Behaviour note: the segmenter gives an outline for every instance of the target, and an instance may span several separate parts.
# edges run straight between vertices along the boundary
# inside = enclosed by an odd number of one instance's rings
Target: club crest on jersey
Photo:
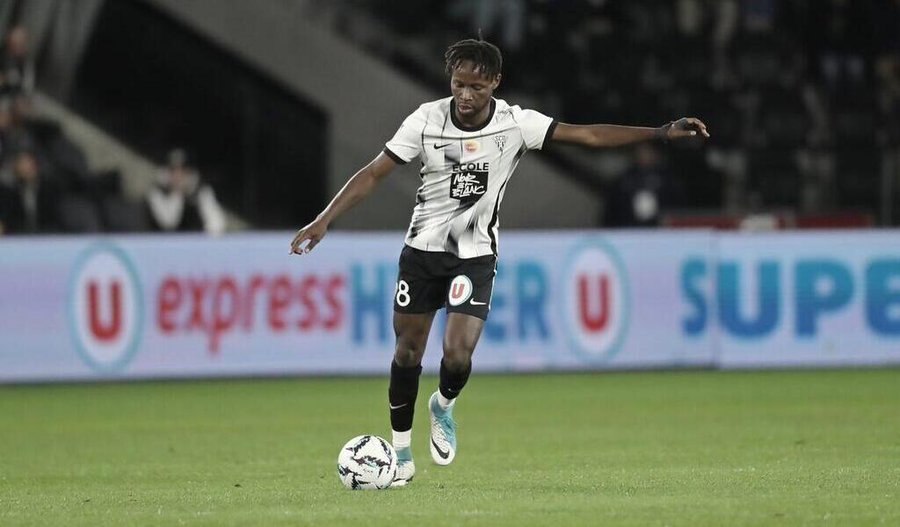
[[[502,153],[504,148],[507,137],[506,135],[502,134],[498,135],[493,136],[493,139],[497,147],[501,152]]]
[[[448,303],[452,306],[458,306],[465,302],[472,296],[473,290],[473,286],[471,280],[465,275],[457,275],[452,281],[448,293]]]
[[[486,192],[488,180],[489,167],[489,163],[485,162],[479,163],[462,163],[453,165],[451,174],[450,187],[450,197],[464,203],[477,201]]]

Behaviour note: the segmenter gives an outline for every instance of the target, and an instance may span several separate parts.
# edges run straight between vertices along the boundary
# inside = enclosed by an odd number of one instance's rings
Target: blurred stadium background
[[[504,50],[506,63],[500,96],[566,121],[654,125],[685,114],[703,116],[715,133],[710,143],[664,149],[661,161],[648,154],[641,165],[627,150],[597,153],[557,148],[531,158],[520,169],[546,199],[578,206],[530,208],[513,198],[503,208],[507,227],[588,227],[662,223],[731,225],[750,214],[771,214],[778,226],[891,226],[896,224],[900,91],[896,3],[889,1],[672,1],[650,2],[587,1],[397,2],[273,0],[259,4],[163,1],[7,1],[0,8],[4,29],[23,28],[21,55],[6,42],[5,68],[23,68],[24,80],[4,82],[4,127],[32,141],[8,139],[7,153],[34,146],[41,170],[73,204],[54,225],[61,232],[130,231],[151,228],[139,208],[110,204],[114,197],[138,204],[154,179],[149,165],[162,165],[173,148],[182,148],[241,228],[294,228],[311,218],[359,165],[369,160],[418,102],[444,96],[448,86],[441,67],[446,43],[482,32]],[[346,228],[395,229],[405,223],[415,184],[389,181],[379,196],[341,222]],[[650,187],[647,164],[666,173],[657,211],[618,210],[614,198]],[[19,95],[35,98],[33,116],[17,102]],[[527,192],[510,187],[512,198]]]
[[[431,524],[697,525],[899,524],[900,338],[900,2],[893,0],[216,0],[0,0],[0,385],[0,524],[332,524],[422,521]],[[413,443],[424,472],[409,492],[347,498],[332,472],[338,446],[358,433],[389,434],[384,398],[393,337],[390,318],[396,263],[419,183],[415,167],[398,170],[369,199],[339,219],[324,243],[303,260],[286,256],[293,230],[310,221],[354,172],[376,155],[418,104],[449,95],[442,54],[448,44],[480,33],[504,52],[503,82],[496,96],[567,122],[657,126],[681,116],[698,116],[709,125],[711,140],[598,151],[558,146],[524,156],[501,207],[501,260],[491,317],[475,357],[476,373],[545,373],[474,378],[462,419],[468,448],[449,472],[426,466],[427,450]],[[433,373],[439,357],[440,321],[430,343],[425,369]],[[208,382],[199,377],[274,377],[290,379]],[[428,437],[423,406],[414,442]],[[108,381],[97,385],[47,385],[55,381]],[[179,378],[184,382],[108,383]],[[533,410],[525,416],[513,403],[519,399]],[[798,367],[805,372],[755,371]]]

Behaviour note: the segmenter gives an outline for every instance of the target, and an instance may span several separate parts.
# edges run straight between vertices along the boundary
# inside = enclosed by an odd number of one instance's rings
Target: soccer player
[[[486,41],[467,39],[451,45],[444,56],[452,96],[423,104],[407,117],[381,153],[352,176],[315,220],[299,230],[291,243],[291,254],[309,253],[324,237],[332,220],[367,196],[397,166],[418,158],[422,161],[421,184],[401,255],[394,304],[395,352],[391,366],[389,397],[392,443],[399,457],[395,486],[406,485],[416,473],[410,446],[414,407],[417,396],[422,359],[435,312],[445,306],[448,312],[438,390],[431,395],[428,405],[431,417],[430,451],[435,464],[446,465],[453,461],[458,446],[452,410],[471,373],[471,359],[489,311],[498,255],[498,213],[507,183],[524,152],[541,148],[549,141],[572,143],[594,148],[622,146],[650,140],[668,141],[700,135],[709,138],[705,124],[696,118],[682,118],[657,128],[608,125],[576,125],[561,123],[536,111],[520,109],[492,96],[501,82],[501,50]]]

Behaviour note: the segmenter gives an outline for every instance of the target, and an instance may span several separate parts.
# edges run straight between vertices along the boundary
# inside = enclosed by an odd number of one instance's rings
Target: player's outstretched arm
[[[380,181],[392,171],[398,164],[382,152],[374,160],[354,174],[320,214],[310,223],[298,231],[291,243],[291,254],[302,254],[310,252],[324,237],[328,227],[333,220],[370,194]],[[309,242],[303,247],[304,242]]]
[[[699,134],[706,138],[710,136],[704,123],[698,119],[692,117],[679,119],[657,128],[611,125],[606,124],[578,125],[559,123],[556,127],[551,138],[554,141],[567,142],[595,148],[624,146],[639,142],[657,139],[665,141],[693,137]]]

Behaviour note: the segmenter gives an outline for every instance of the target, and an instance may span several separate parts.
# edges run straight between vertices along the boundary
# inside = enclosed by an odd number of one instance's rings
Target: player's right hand
[[[318,218],[298,231],[291,243],[291,250],[289,254],[296,254],[301,255],[310,252],[325,236],[327,229],[327,224]],[[301,247],[304,242],[308,242],[305,246]]]
[[[710,137],[705,124],[701,120],[693,117],[681,118],[666,125],[666,140],[675,140],[697,136],[699,134],[706,138]]]

